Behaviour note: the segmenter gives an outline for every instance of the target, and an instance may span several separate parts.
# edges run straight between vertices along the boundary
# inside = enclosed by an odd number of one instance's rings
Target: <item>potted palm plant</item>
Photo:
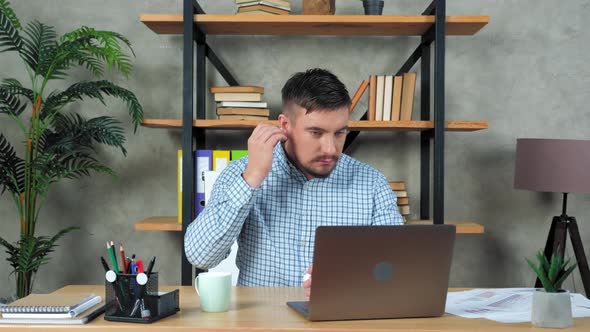
[[[26,86],[16,79],[3,77],[0,83],[0,115],[4,124],[11,120],[22,136],[12,141],[23,144],[24,157],[18,157],[14,147],[6,136],[0,132],[0,194],[8,193],[13,201],[19,217],[20,238],[12,243],[0,236],[0,244],[5,248],[16,279],[16,296],[20,298],[30,293],[34,276],[40,267],[49,261],[48,254],[54,251],[60,238],[78,227],[68,227],[51,236],[38,236],[35,232],[41,209],[52,184],[63,179],[75,179],[96,172],[115,174],[112,170],[97,159],[96,146],[102,144],[120,149],[126,156],[124,131],[119,121],[109,115],[88,119],[76,112],[81,106],[65,108],[73,102],[88,99],[95,99],[105,103],[105,97],[118,98],[124,101],[136,131],[143,118],[142,107],[133,93],[107,80],[95,80],[76,82],[63,91],[49,91],[49,82],[66,79],[70,70],[82,66],[89,70],[94,78],[100,78],[107,68],[119,72],[128,77],[132,68],[129,56],[123,50],[127,47],[133,55],[129,40],[118,33],[83,27],[58,37],[53,27],[34,21],[23,27],[7,0],[0,0],[0,53],[11,52],[21,59],[30,84]]]
[[[578,264],[570,264],[570,258],[564,261],[562,256],[553,254],[550,261],[547,258],[541,250],[537,255],[538,265],[535,265],[531,260],[526,259],[529,265],[535,272],[544,287],[533,293],[532,318],[532,324],[539,327],[556,328],[565,328],[573,325],[570,293],[562,288],[562,284],[573,271]]]

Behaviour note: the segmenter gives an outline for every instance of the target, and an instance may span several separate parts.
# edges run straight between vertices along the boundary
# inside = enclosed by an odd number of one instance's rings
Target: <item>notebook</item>
[[[87,301],[85,300],[78,305],[74,306],[70,311],[63,313],[65,312],[22,312],[2,313],[2,318],[34,319],[49,318],[53,319],[60,318],[74,318],[90,309],[102,302],[102,296],[93,296]]]
[[[41,318],[37,319],[29,318],[24,318],[20,319],[16,318],[4,318],[0,319],[0,324],[39,324],[76,325],[85,324],[89,322],[99,316],[105,312],[105,304],[102,300],[101,303],[95,305],[91,308],[82,313],[80,316],[72,318]]]
[[[0,313],[67,313],[88,301],[90,301],[95,298],[95,294],[85,295],[76,294],[74,295],[63,295],[57,296],[49,294],[31,294],[6,306],[0,306]]]

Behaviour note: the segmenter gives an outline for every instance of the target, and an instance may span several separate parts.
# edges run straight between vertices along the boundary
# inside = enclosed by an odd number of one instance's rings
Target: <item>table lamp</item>
[[[568,230],[586,294],[590,296],[590,272],[575,217],[567,215],[567,199],[568,193],[590,193],[590,140],[550,139],[536,139],[522,138],[517,140],[514,184],[514,188],[543,192],[557,192],[563,194],[562,213],[558,216],[553,217],[544,252],[548,260],[553,253],[564,256]],[[543,287],[538,278],[534,287]]]

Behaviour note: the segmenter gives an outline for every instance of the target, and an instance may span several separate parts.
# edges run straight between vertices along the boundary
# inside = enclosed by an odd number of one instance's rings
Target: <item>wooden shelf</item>
[[[204,15],[195,15],[194,20],[202,31],[207,34],[232,35],[326,35],[335,36],[339,35],[358,36],[421,36],[435,23],[435,16],[417,15],[277,15],[262,15],[206,14]],[[183,34],[183,19],[182,14],[140,14],[140,20],[153,31],[159,34]],[[489,23],[489,16],[447,16],[446,34],[450,36],[455,35],[473,35]]]
[[[182,232],[182,225],[178,223],[178,216],[160,216],[158,217],[151,217],[143,220],[135,224],[135,230],[142,231],[173,231]]]
[[[445,221],[445,224],[451,224],[456,226],[456,234],[481,234],[485,233],[485,227],[476,223],[464,221]],[[432,224],[432,220],[408,220],[407,223],[409,225],[425,225]]]
[[[178,232],[182,231],[182,226],[178,224],[176,216],[170,216],[166,217],[150,217],[135,224],[135,230],[144,231],[173,231]],[[446,221],[444,223],[456,225],[457,234],[483,234],[485,230],[483,226],[472,222],[454,221]],[[432,221],[424,220],[411,220],[406,223],[412,225],[421,224],[432,224]]]
[[[350,130],[367,131],[422,131],[434,128],[434,121],[349,121],[349,126]],[[263,121],[251,120],[219,120],[212,119],[208,120],[193,120],[193,126],[198,128],[219,129],[253,129],[260,123],[265,123],[277,125],[277,120],[267,120]],[[488,121],[446,121],[446,131],[452,131],[469,132],[488,129]],[[176,128],[180,129],[183,121],[174,119],[146,119],[142,122],[142,126],[153,128]]]

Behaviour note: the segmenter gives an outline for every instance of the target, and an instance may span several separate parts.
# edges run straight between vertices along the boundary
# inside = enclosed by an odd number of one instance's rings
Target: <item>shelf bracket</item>
[[[239,84],[238,82],[223,63],[212,49],[207,43],[206,45],[206,56],[225,80],[230,86],[238,86]]]
[[[433,0],[430,4],[424,11],[422,14],[423,15],[435,15],[436,11],[436,2],[437,1]]]
[[[197,0],[192,0],[194,11],[197,14],[206,14],[200,5]]]

